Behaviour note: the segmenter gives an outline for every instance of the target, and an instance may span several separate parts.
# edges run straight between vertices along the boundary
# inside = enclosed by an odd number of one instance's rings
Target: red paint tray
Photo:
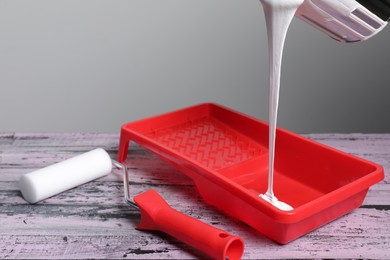
[[[268,145],[268,125],[256,119],[215,104],[202,104],[173,112],[123,125],[121,131],[119,154],[120,163],[126,159],[129,141],[133,141],[145,147],[173,165],[192,179],[204,200],[234,217],[243,221],[268,237],[283,245],[353,210],[361,205],[370,186],[384,179],[383,167],[323,145],[282,129],[277,129],[274,186],[275,195],[282,201],[292,206],[294,211],[282,211],[257,196],[267,191]]]

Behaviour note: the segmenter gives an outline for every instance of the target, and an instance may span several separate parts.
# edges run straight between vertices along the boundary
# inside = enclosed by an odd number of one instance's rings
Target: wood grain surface
[[[99,133],[38,133],[32,134],[0,133],[0,259],[207,259],[207,257],[179,241],[162,233],[137,231],[135,228],[139,220],[139,213],[124,203],[122,178],[120,172],[114,170],[107,176],[65,192],[34,205],[28,204],[22,197],[17,184],[21,175],[72,157],[98,147],[104,148],[115,159],[117,154],[119,135]],[[238,220],[233,219],[204,203],[195,189],[191,180],[137,144],[131,143],[128,158],[125,163],[130,172],[130,188],[133,196],[149,189],[156,189],[173,208],[228,232],[242,237],[245,242],[244,259],[390,259],[390,178],[388,174],[390,170],[390,134],[310,134],[306,137],[382,165],[385,170],[385,180],[371,187],[362,207],[286,245],[278,245]]]

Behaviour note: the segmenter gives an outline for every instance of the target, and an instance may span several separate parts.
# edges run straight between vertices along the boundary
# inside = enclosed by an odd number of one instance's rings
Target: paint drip
[[[279,99],[282,57],[285,40],[287,33],[289,27],[297,9],[303,2],[303,0],[259,0],[263,6],[266,22],[268,39],[269,59],[269,148],[268,183],[268,191],[264,194],[260,194],[259,196],[276,207],[282,210],[294,210],[291,206],[278,200],[274,194],[273,189],[274,166],[275,150],[276,129]]]

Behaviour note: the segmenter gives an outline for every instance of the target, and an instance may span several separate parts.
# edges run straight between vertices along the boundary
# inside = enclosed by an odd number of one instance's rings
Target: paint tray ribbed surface
[[[124,161],[127,156],[129,141],[133,141],[151,151],[170,163],[193,180],[200,194],[206,202],[215,206],[227,214],[241,220],[276,242],[285,244],[353,210],[361,205],[369,188],[384,178],[383,168],[376,164],[340,151],[285,130],[278,128],[276,136],[274,191],[279,199],[295,208],[290,211],[282,211],[257,196],[267,191],[268,157],[268,124],[246,115],[216,104],[207,103],[122,125],[118,161]]]

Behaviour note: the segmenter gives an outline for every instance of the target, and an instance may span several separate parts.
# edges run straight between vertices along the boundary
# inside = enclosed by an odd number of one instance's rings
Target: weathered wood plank
[[[105,177],[78,187],[34,205],[30,205],[23,200],[16,184],[22,174],[74,156],[97,147],[105,148],[114,159],[117,151],[118,134],[38,134],[26,134],[0,133],[0,259],[78,259],[82,258],[139,259],[205,259],[205,256],[182,243],[161,233],[141,232],[134,229],[139,219],[139,214],[123,202],[122,179],[119,172],[114,171]],[[171,206],[191,216],[242,237],[245,242],[245,250],[244,259],[283,259],[287,258],[312,259],[330,258],[335,259],[355,258],[390,259],[390,187],[388,174],[383,182],[371,188],[362,207],[341,218],[326,225],[287,245],[281,246],[265,238],[260,234],[244,224],[227,216],[211,206],[206,205],[199,196],[191,180],[141,147],[132,143],[126,165],[130,170],[131,193],[135,195],[152,188],[161,193]],[[313,134],[307,136],[322,143],[369,160],[382,164],[386,173],[390,171],[390,134]]]
[[[0,242],[5,245],[17,245],[13,257],[8,250],[10,258],[27,258],[33,254],[34,258],[38,256],[48,258],[62,256],[66,258],[104,258],[108,256],[112,258],[121,258],[126,254],[128,258],[134,259],[138,257],[137,250],[143,251],[151,257],[156,258],[155,252],[162,258],[189,259],[185,255],[191,252],[190,248],[171,238],[161,234],[140,232],[133,229],[137,222],[130,213],[128,218],[111,218],[107,222],[98,215],[80,215],[76,213],[65,216],[50,215],[46,218],[42,216],[38,217],[33,214],[17,219],[12,217],[12,221],[18,221],[11,230],[5,229],[0,235]],[[388,244],[390,238],[389,227],[390,219],[388,211],[381,211],[373,217],[373,209],[358,209],[358,210],[315,231],[287,245],[281,246],[266,239],[251,229],[241,224],[214,213],[211,221],[207,219],[201,219],[241,236],[245,241],[246,249],[244,259],[301,258],[352,258],[389,259],[390,255]],[[67,248],[69,254],[63,255],[64,246],[68,246],[65,242],[71,243],[76,249]],[[33,253],[26,248],[34,249]],[[111,251],[112,246],[116,252]],[[201,214],[206,218],[206,214]],[[111,246],[107,248],[107,244]]]

